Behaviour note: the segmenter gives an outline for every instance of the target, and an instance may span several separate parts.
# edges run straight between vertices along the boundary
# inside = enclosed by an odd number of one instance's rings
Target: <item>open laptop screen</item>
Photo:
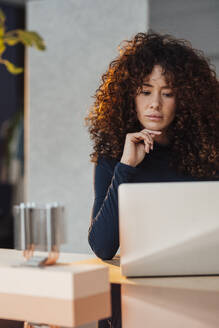
[[[219,263],[218,259],[219,239],[219,181],[212,181],[210,182],[185,182],[151,183],[133,183],[120,185],[119,190],[119,219],[121,262],[122,274],[128,276],[157,276],[211,274],[219,274]]]

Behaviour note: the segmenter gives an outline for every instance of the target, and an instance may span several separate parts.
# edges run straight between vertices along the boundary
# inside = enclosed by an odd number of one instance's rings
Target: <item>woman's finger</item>
[[[149,139],[151,143],[153,143],[153,139],[150,133],[147,132],[143,130],[142,133],[144,133]]]
[[[145,145],[145,149],[146,153],[149,153],[150,149],[150,144],[148,143],[144,140]]]
[[[135,143],[140,143],[138,142],[144,141],[145,145],[145,151],[146,149],[148,153],[151,148],[152,151],[153,147],[153,140],[149,133],[144,131],[145,132],[141,131],[140,132],[132,133],[128,135],[127,134],[128,138],[131,138],[131,141]],[[149,146],[146,146],[147,145]]]
[[[153,150],[153,145],[154,141],[150,133],[143,131],[141,132],[144,133],[147,137],[150,144],[150,149]]]
[[[150,136],[149,133],[143,132],[142,131],[138,133],[138,136],[136,136],[138,140],[138,141],[143,140],[145,145],[145,150],[148,154],[150,150],[153,150],[153,140]]]
[[[145,133],[141,132],[139,132],[131,134],[131,138],[132,140],[137,142],[141,141],[145,139],[148,139],[148,137]]]
[[[154,135],[158,135],[162,134],[162,131],[154,130],[144,129],[141,131],[144,131]]]

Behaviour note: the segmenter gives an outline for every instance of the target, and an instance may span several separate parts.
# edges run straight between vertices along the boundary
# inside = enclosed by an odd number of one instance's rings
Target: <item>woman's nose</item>
[[[160,109],[160,100],[159,96],[154,96],[151,102],[150,106],[152,109],[156,109],[156,110]]]

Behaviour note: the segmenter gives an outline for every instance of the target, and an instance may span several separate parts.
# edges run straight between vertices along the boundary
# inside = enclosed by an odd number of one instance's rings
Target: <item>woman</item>
[[[96,163],[94,184],[95,198],[89,234],[89,243],[96,255],[104,260],[113,258],[119,247],[118,216],[118,197],[117,192],[119,184],[129,182],[148,182],[214,180],[219,179],[219,156],[218,152],[219,132],[219,85],[214,71],[202,53],[193,49],[189,43],[184,40],[178,40],[170,36],[150,32],[137,34],[133,39],[124,43],[117,59],[112,61],[107,72],[102,77],[102,82],[95,95],[95,102],[87,119],[91,138],[94,142],[94,150],[91,156],[92,161]]]

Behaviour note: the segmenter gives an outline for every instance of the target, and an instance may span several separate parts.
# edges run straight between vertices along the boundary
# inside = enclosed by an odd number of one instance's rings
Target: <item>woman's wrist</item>
[[[127,159],[121,158],[120,163],[133,167],[136,167],[136,164],[134,163],[132,163],[134,162]]]

